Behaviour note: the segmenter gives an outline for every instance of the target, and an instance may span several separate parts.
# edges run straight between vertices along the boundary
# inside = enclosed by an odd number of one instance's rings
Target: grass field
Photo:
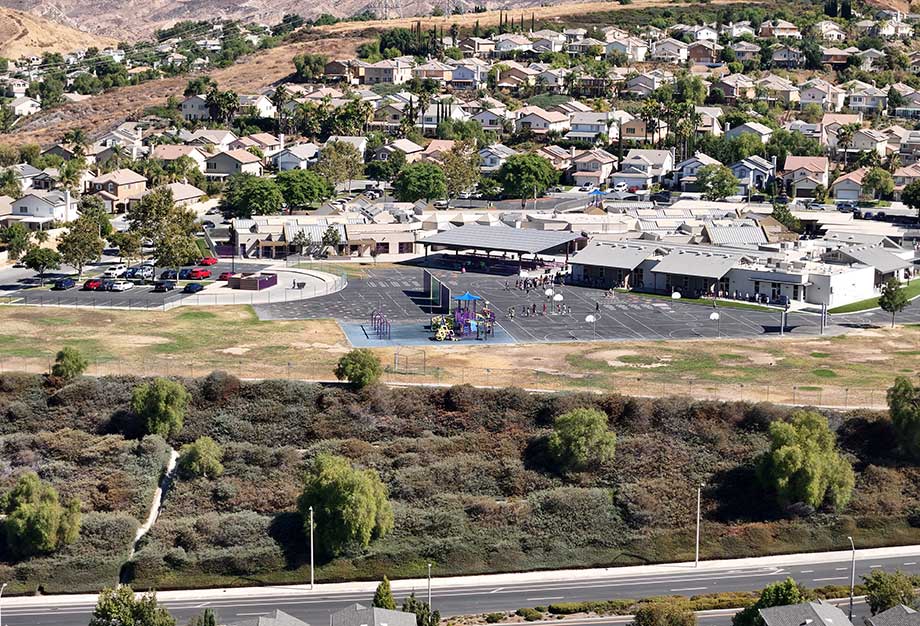
[[[895,376],[920,373],[920,326],[862,330],[845,336],[807,339],[714,340],[554,344],[550,351],[545,344],[488,345],[468,344],[402,348],[397,369],[393,349],[378,349],[390,382],[494,385],[542,389],[615,390],[636,395],[659,396],[685,393],[700,398],[805,403],[833,406],[884,406],[884,393]],[[243,377],[260,378],[283,377],[331,381],[336,360],[350,348],[336,322],[329,320],[261,322],[249,307],[181,308],[166,312],[51,309],[8,307],[0,309],[0,370],[47,371],[57,351],[64,346],[77,347],[91,359],[90,374],[132,374],[201,375],[221,369]]]
[[[872,309],[880,307],[878,303],[879,297],[868,299],[833,308],[827,312],[834,314],[850,313]],[[908,298],[912,300],[920,295],[920,278],[911,282],[904,288]]]

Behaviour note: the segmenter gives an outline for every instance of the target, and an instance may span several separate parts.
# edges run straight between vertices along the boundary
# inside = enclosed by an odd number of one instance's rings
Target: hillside
[[[0,56],[11,58],[33,55],[40,55],[47,52],[56,52],[65,53],[93,46],[101,48],[114,44],[116,40],[107,37],[86,33],[41,17],[5,8],[0,8]]]

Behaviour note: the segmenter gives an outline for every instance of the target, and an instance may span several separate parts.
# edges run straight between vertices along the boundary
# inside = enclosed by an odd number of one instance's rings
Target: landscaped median
[[[859,312],[879,308],[879,297],[875,297],[829,309],[827,313],[834,314],[839,314]],[[920,296],[920,279],[915,279],[903,287],[904,292],[910,301]]]

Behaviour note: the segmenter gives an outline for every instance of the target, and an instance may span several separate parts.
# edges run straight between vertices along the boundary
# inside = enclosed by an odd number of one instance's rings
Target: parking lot
[[[763,311],[718,307],[718,321],[710,319],[713,307],[625,293],[606,298],[604,291],[583,287],[553,285],[554,293],[562,295],[565,313],[556,314],[554,301],[546,297],[542,289],[525,292],[514,289],[515,277],[433,270],[434,274],[449,285],[454,296],[467,291],[480,296],[494,309],[503,333],[518,342],[560,342],[576,340],[626,340],[691,339],[729,337],[755,337],[781,334],[781,310]],[[419,298],[422,285],[422,268],[408,267],[399,269],[369,270],[366,279],[352,279],[344,291],[311,300],[255,306],[261,319],[306,319],[333,318],[339,321],[354,344],[385,345],[385,341],[375,344],[367,328],[372,311],[382,311],[394,327],[392,344],[428,343],[428,333],[424,328],[431,315],[423,307],[424,301]],[[793,312],[788,314],[783,334],[794,336],[814,336],[820,333],[820,316]],[[825,329],[829,335],[847,330],[841,324]],[[536,315],[523,316],[522,307],[537,311]],[[596,318],[594,323],[585,320],[589,314]],[[512,306],[515,310],[513,320],[508,313]],[[363,340],[355,333],[363,328]]]

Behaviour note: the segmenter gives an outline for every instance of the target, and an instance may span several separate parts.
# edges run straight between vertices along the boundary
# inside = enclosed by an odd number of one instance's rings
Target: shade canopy
[[[452,299],[459,301],[478,301],[482,299],[480,296],[473,295],[468,291],[459,296],[456,296]]]

